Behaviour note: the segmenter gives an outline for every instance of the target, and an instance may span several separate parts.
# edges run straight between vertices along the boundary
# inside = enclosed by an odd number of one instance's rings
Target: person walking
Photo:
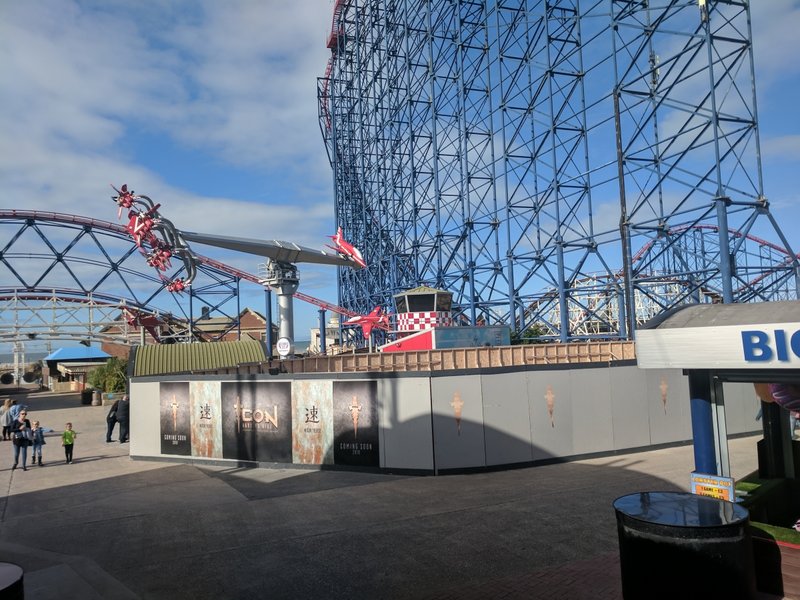
[[[62,446],[64,447],[65,451],[66,464],[71,464],[73,461],[73,450],[75,438],[77,437],[77,433],[72,428],[72,423],[67,421],[65,430],[62,434]]]
[[[8,410],[4,414],[4,423],[7,423],[8,429],[8,439],[14,440],[11,432],[11,428],[14,421],[19,417],[18,412],[20,408],[17,404],[17,399],[12,399],[9,406]]]
[[[0,423],[2,426],[2,439],[5,440],[11,439],[10,429],[13,418],[10,412],[12,401],[10,397],[5,399],[5,401],[2,407],[0,407]]]
[[[11,405],[9,412],[10,412],[12,417],[12,421],[18,419],[19,415],[22,410],[26,408],[21,405],[19,405],[16,399],[13,399]]]
[[[32,444],[31,424],[27,417],[27,410],[21,410],[17,419],[12,422],[11,430],[14,448],[14,461],[12,471],[18,467],[20,453],[22,456],[22,465],[23,471],[27,471],[27,458],[28,446]]]
[[[119,442],[124,443],[128,441],[129,431],[129,424],[130,404],[128,395],[123,395],[123,396],[118,405],[116,412],[116,418],[119,423]]]
[[[38,465],[43,467],[42,456],[42,446],[46,444],[44,436],[45,433],[52,430],[43,428],[38,420],[34,420],[31,430],[32,434],[32,464],[37,464],[37,456],[38,458]]]
[[[107,425],[106,443],[112,442],[112,436],[114,428],[117,422],[117,411],[120,401],[116,400],[112,405],[106,417]]]

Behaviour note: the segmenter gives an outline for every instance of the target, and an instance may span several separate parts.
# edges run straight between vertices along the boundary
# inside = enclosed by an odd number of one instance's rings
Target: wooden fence
[[[320,356],[281,360],[274,360],[270,363],[255,363],[203,372],[219,374],[263,374],[276,369],[283,373],[301,374],[306,373],[386,372],[433,371],[459,370],[536,365],[550,365],[584,363],[608,363],[635,359],[635,343],[627,341],[588,342],[446,349],[406,352],[358,354],[354,353],[331,356]]]

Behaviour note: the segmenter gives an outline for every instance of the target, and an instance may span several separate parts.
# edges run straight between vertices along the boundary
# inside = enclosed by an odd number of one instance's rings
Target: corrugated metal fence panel
[[[165,344],[144,346],[137,349],[134,376],[138,377],[145,376],[206,371],[263,363],[267,360],[264,344],[255,340],[243,340],[243,341],[177,344]]]

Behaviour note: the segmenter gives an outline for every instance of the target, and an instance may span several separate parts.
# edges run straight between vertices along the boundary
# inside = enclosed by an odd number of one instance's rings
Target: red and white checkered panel
[[[451,326],[452,322],[451,313],[443,311],[431,311],[429,312],[414,312],[400,313],[396,314],[397,331],[402,332],[408,332],[419,331],[434,327]]]

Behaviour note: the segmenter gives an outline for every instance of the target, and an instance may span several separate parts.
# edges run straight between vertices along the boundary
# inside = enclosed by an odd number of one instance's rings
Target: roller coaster
[[[266,313],[270,312],[270,288],[260,276],[193,252],[173,236],[174,246],[154,236],[155,224],[142,226],[141,214],[152,215],[154,204],[145,204],[137,214],[130,215],[127,226],[80,215],[26,210],[0,210],[0,232],[7,241],[0,250],[0,279],[7,284],[0,289],[0,340],[17,344],[32,340],[106,341],[124,344],[140,343],[144,330],[157,342],[210,341],[208,336],[195,326],[200,318],[225,316],[229,323],[228,329],[216,333],[219,339],[239,327],[241,286],[246,285],[265,292]],[[350,318],[357,313],[297,291],[294,298]],[[169,275],[171,256],[181,259]],[[269,327],[265,338],[271,338]]]
[[[800,262],[770,208],[762,177],[749,3],[724,1],[536,0],[501,2],[414,0],[335,0],[327,45],[332,54],[317,87],[319,125],[333,173],[336,223],[363,254],[364,269],[338,269],[339,306],[294,291],[293,297],[350,318],[369,313],[376,306],[391,307],[393,294],[424,284],[452,291],[456,323],[508,325],[520,337],[541,340],[634,339],[637,327],[656,315],[683,304],[798,299]],[[268,281],[192,252],[152,200],[121,187],[114,200],[129,220],[125,226],[76,215],[0,210],[0,238],[9,240],[0,250],[0,271],[5,292],[0,318],[0,339],[68,335],[58,319],[21,319],[21,307],[45,306],[52,316],[82,294],[92,311],[90,338],[100,334],[97,326],[102,296],[113,297],[133,328],[156,322],[165,322],[163,341],[197,339],[194,324],[200,311],[224,314],[236,323],[241,284],[253,284],[270,293]]]
[[[520,335],[532,330],[558,341],[601,338],[634,339],[637,326],[649,316],[687,303],[717,301],[728,303],[799,297],[800,262],[771,210],[762,176],[750,10],[750,3],[721,0],[536,0],[448,2],[441,0],[335,0],[327,45],[331,55],[317,86],[319,124],[333,174],[336,220],[362,252],[368,269],[339,272],[339,303],[363,314],[403,290],[425,284],[452,292],[458,322],[506,324]]]
[[[2,279],[13,284],[0,288],[0,341],[16,343],[32,340],[54,339],[139,344],[144,330],[157,342],[187,342],[207,339],[194,327],[200,316],[227,316],[230,328],[218,334],[219,338],[238,326],[240,285],[256,286],[270,293],[262,277],[195,253],[195,262],[190,271],[183,260],[172,279],[165,278],[161,269],[147,270],[149,253],[132,241],[129,227],[115,223],[72,214],[17,210],[0,210],[0,230],[8,241],[0,250],[0,272],[5,272]],[[636,285],[636,322],[642,324],[664,309],[660,298],[668,297],[670,302],[719,302],[717,290],[686,285],[694,261],[702,260],[701,252],[713,252],[719,236],[713,226],[696,227],[671,233],[685,241],[680,254],[673,252],[677,246],[656,240],[641,248],[634,256],[635,263],[647,263],[649,277]],[[744,301],[793,298],[793,280],[784,268],[793,258],[784,248],[756,237],[731,231],[731,238],[741,237],[739,259],[746,261],[734,271],[741,274],[736,292]],[[568,316],[571,329],[588,337],[605,338],[618,327],[619,311],[616,281],[596,277],[575,281],[572,294],[576,301]],[[525,310],[546,316],[539,321],[538,337],[556,336],[561,319],[556,289],[546,291]],[[349,318],[358,317],[356,312],[296,291],[295,298]],[[183,294],[168,288],[175,278],[186,277],[194,273]],[[686,297],[691,289],[701,296]]]

